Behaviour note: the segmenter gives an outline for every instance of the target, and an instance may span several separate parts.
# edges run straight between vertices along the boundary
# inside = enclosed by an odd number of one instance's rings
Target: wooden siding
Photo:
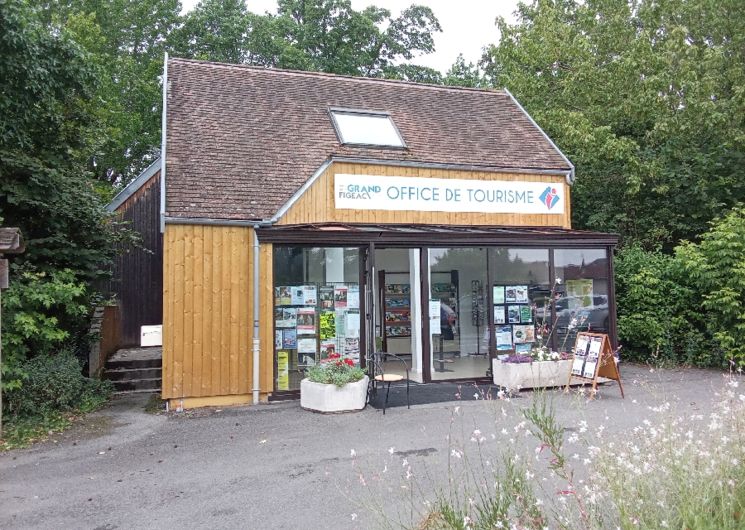
[[[541,181],[565,184],[565,177],[560,175],[526,174],[463,171],[342,163],[334,163],[323,173],[285,214],[277,224],[296,224],[325,222],[410,224],[476,225],[529,226],[549,226],[571,228],[570,203],[570,186],[564,185],[566,196],[564,213],[560,215],[472,213],[397,211],[336,209],[334,203],[334,177],[335,173],[411,177],[421,177],[480,180],[505,180],[537,182]]]
[[[164,398],[192,398],[249,394],[252,388],[253,300],[251,290],[253,283],[253,229],[244,227],[181,225],[167,224],[165,232],[164,261],[163,370],[162,394]],[[268,338],[262,344],[262,364],[271,363],[271,349],[274,341]],[[267,288],[262,293],[263,299],[271,300],[271,276]],[[271,305],[261,320],[271,322]],[[267,382],[261,381],[261,389],[271,388]]]
[[[129,223],[127,228],[138,233],[141,238],[140,246],[119,247],[108,288],[117,298],[121,308],[121,323],[119,347],[140,346],[140,326],[145,325],[157,325],[162,323],[163,255],[163,241],[159,226],[160,190],[160,172],[156,172],[154,176],[115,210],[122,220]]]

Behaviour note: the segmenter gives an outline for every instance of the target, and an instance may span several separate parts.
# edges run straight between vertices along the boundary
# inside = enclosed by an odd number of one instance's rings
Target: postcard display
[[[617,381],[623,398],[624,394],[617,363],[615,359],[608,334],[602,334],[579,332],[577,336],[572,363],[566,387],[568,389],[570,385],[581,382],[592,381],[593,391],[597,389],[598,378],[602,377]]]
[[[351,357],[358,363],[360,354],[360,318],[359,285],[355,283],[325,283],[275,287],[274,316],[275,342],[275,357],[277,361],[277,390],[287,390],[299,387],[299,380],[306,369],[327,358],[331,353],[337,353]]]
[[[536,334],[533,310],[530,303],[527,285],[494,285],[492,293],[493,315],[495,330],[497,355],[503,355],[513,350],[517,353],[527,352],[531,350],[536,339]]]
[[[387,340],[394,338],[402,338],[411,336],[411,298],[410,285],[402,283],[386,283],[384,290],[384,336],[385,348],[387,349]]]

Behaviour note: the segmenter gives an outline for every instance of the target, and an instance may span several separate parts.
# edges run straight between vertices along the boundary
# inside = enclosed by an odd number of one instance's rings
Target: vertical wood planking
[[[271,244],[260,244],[260,251],[260,319],[261,371],[260,387],[264,391],[272,391],[274,387],[274,356],[273,305],[273,248]]]
[[[250,378],[251,308],[251,244],[252,229],[243,227],[168,225],[166,229],[164,255],[164,341],[163,364],[163,398],[220,396],[248,393],[251,386]]]

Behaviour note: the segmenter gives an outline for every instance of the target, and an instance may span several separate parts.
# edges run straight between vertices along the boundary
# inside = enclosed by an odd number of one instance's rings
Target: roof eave
[[[161,166],[160,162],[161,158],[159,157],[154,161],[139,175],[116,195],[109,204],[105,207],[107,211],[114,212],[143,186],[160,170]]]

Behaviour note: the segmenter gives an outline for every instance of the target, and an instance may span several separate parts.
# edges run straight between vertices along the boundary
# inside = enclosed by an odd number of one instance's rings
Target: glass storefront
[[[578,331],[589,331],[607,334],[610,330],[608,257],[605,249],[554,249],[555,276],[560,282],[558,289],[561,295],[556,302],[556,312],[555,317],[557,350],[566,352],[573,347]]]
[[[308,367],[326,358],[332,351],[360,360],[361,344],[399,355],[406,363],[412,379],[419,381],[486,378],[490,375],[491,359],[544,346],[554,351],[570,351],[579,330],[612,333],[612,305],[608,248],[526,248],[505,246],[376,248],[374,256],[375,269],[368,286],[360,285],[362,248],[274,246],[275,390],[282,391],[296,390]],[[359,300],[367,288],[370,292],[369,306]],[[368,343],[360,331],[370,334]],[[371,325],[361,329],[364,320]],[[429,336],[424,335],[429,322]]]
[[[359,364],[360,352],[360,319],[359,248],[307,247],[292,247],[274,246],[274,332],[275,389],[279,391],[298,390],[306,369],[334,353],[350,356]]]
[[[505,356],[511,353],[525,353],[536,347],[546,346],[550,342],[551,312],[551,287],[548,249],[494,248],[489,249],[491,309],[492,320],[494,324],[494,344],[497,357]]]

